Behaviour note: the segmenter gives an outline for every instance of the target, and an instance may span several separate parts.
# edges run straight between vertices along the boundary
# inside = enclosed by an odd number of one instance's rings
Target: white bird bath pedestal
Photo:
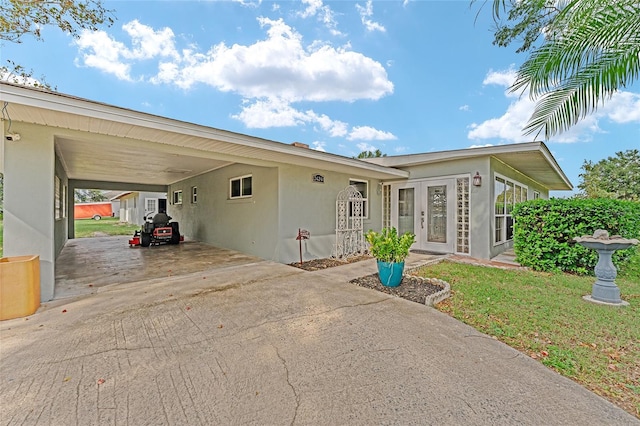
[[[617,272],[616,268],[612,261],[612,255],[617,250],[623,250],[639,243],[638,239],[625,239],[618,236],[614,236],[610,238],[607,230],[596,230],[593,236],[574,237],[574,241],[583,246],[597,251],[599,255],[599,259],[594,271],[597,279],[592,288],[592,294],[582,297],[587,301],[600,304],[604,304],[614,306],[627,306],[628,302],[623,301],[620,297],[620,290],[615,283]]]

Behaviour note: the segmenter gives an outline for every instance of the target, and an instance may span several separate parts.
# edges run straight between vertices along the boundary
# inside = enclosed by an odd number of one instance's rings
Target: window
[[[197,202],[197,187],[195,186],[191,188],[191,202],[192,204],[196,204]]]
[[[182,190],[178,190],[173,192],[173,204],[182,204]]]
[[[533,191],[533,199],[539,199],[540,197],[540,192],[536,191]]]
[[[354,186],[358,192],[362,195],[363,201],[363,217],[368,219],[368,181],[355,179],[349,179],[349,185]],[[351,207],[350,209],[350,216],[351,214]]]
[[[230,197],[231,199],[252,197],[252,175],[248,175],[230,179]]]
[[[55,213],[55,219],[60,219],[61,217],[61,181],[59,177],[55,175],[55,199],[54,203]]]
[[[494,243],[498,244],[513,240],[513,219],[511,214],[515,204],[527,200],[527,188],[517,182],[508,180],[508,179],[496,176],[494,183]]]
[[[157,202],[158,200],[154,198],[149,198],[145,199],[146,206],[145,207],[145,215],[151,212],[157,212]]]
[[[63,184],[62,189],[61,199],[62,207],[62,217],[65,218],[67,217],[67,202],[68,204],[67,195],[67,186]]]

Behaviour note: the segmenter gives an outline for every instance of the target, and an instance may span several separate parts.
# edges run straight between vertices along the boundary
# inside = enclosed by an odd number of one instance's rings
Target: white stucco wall
[[[378,180],[362,177],[356,173],[350,174],[343,174],[288,165],[280,167],[280,188],[279,195],[281,208],[279,221],[280,235],[277,247],[277,259],[282,262],[288,263],[300,260],[299,244],[296,238],[299,227],[310,231],[311,237],[303,243],[303,260],[328,257],[333,254],[335,242],[336,216],[336,198],[339,192],[347,187],[350,179],[367,180],[369,189],[368,198],[368,218],[364,220],[363,227],[364,232],[370,229],[380,230],[381,224],[381,195],[378,191]],[[324,184],[313,182],[312,177],[316,172],[324,176]]]
[[[41,286],[41,301],[52,300],[54,293],[55,275],[54,264],[56,253],[54,206],[55,157],[53,135],[43,127],[16,123],[12,128],[12,132],[21,134],[21,140],[16,142],[7,142],[4,146],[5,168],[4,191],[4,257],[28,255],[36,255],[40,256]],[[61,219],[59,224],[65,221]]]
[[[287,263],[299,260],[299,246],[295,238],[300,227],[311,232],[311,238],[305,242],[303,248],[305,260],[332,256],[335,239],[336,213],[336,198],[338,193],[346,187],[352,178],[369,181],[369,218],[364,221],[364,231],[372,228],[379,229],[381,225],[381,196],[377,191],[379,181],[365,178],[356,174],[344,174],[290,165],[274,163],[274,167],[265,167],[237,164],[179,182],[170,186],[168,194],[168,214],[180,223],[181,233],[187,238],[255,255],[262,258]],[[252,198],[229,200],[229,179],[252,174],[253,194]],[[173,191],[183,190],[183,201],[181,205],[171,204]],[[312,176],[316,173],[322,174],[326,181],[322,184],[312,182]],[[191,190],[197,186],[197,203],[191,203]]]
[[[167,207],[168,213],[174,220],[180,222],[180,232],[188,239],[193,239],[217,246],[236,250],[268,259],[274,259],[274,248],[278,233],[278,169],[274,167],[262,167],[236,164],[170,185],[167,195],[169,203]],[[252,197],[240,199],[229,199],[229,179],[252,174]],[[173,191],[183,190],[183,201],[181,205],[173,204]],[[195,185],[198,189],[197,203],[191,203],[191,189]]]

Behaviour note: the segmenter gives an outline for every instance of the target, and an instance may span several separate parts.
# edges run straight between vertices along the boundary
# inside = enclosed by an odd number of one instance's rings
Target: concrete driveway
[[[461,425],[640,424],[638,420],[589,391],[501,343],[429,307],[348,284],[349,277],[374,271],[373,260],[319,272],[307,272],[284,265],[254,259],[241,264],[100,287],[87,297],[54,301],[29,318],[0,322],[0,422],[4,425],[20,424],[87,425],[93,424],[168,425],[200,424],[207,425],[335,425],[408,424]]]

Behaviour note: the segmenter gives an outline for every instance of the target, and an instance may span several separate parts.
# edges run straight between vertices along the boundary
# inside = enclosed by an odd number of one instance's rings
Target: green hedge
[[[607,199],[571,199],[533,200],[517,204],[512,213],[514,220],[514,248],[517,260],[521,265],[544,271],[562,271],[583,274],[592,274],[598,259],[597,252],[575,243],[572,238],[579,236],[590,235],[597,229],[607,230],[611,236],[620,235],[625,238],[640,238],[640,203],[636,202]],[[618,267],[623,265],[637,248],[632,248],[614,253],[613,260]]]

